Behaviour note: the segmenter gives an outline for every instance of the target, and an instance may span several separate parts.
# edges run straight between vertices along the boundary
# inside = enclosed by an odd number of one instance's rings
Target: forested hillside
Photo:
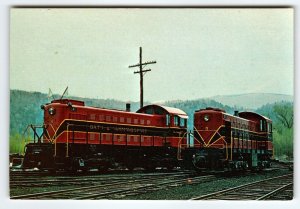
[[[270,104],[283,101],[292,102],[293,100],[293,96],[289,95],[282,94],[266,93],[247,93],[249,94],[229,95],[220,95],[208,98],[214,100],[221,103],[225,105],[233,106],[242,107],[250,109],[255,109],[259,108],[264,105],[269,103]]]
[[[10,152],[19,152],[23,150],[23,146],[21,137],[28,124],[43,124],[43,112],[40,108],[41,105],[50,102],[53,98],[60,98],[60,95],[54,95],[50,98],[45,94],[37,92],[29,92],[18,90],[10,90]],[[273,120],[273,131],[275,151],[275,155],[285,158],[292,158],[293,152],[293,102],[276,102],[278,103],[266,104],[262,106],[255,111],[268,117]],[[178,100],[163,102],[162,105],[179,108],[186,112],[189,116],[188,125],[189,130],[193,129],[193,114],[195,110],[197,110],[208,107],[215,107],[220,108],[231,114],[234,112],[234,108],[215,101],[210,99],[198,99],[196,100]],[[125,106],[126,102],[112,99],[96,99],[73,97],[68,96],[67,98],[77,99],[85,101],[86,105],[91,106],[125,110]],[[131,110],[136,111],[139,107],[139,103],[131,103]],[[243,111],[243,108],[239,108],[238,111]]]
[[[38,92],[29,92],[18,90],[10,90],[10,129],[11,133],[22,133],[25,129],[28,124],[41,124],[43,121],[43,112],[40,107],[42,104],[49,103],[55,98],[57,99],[60,98],[60,95],[54,95],[49,98],[47,94],[43,94]],[[101,107],[115,109],[125,110],[126,102],[116,100],[112,99],[98,99],[84,98],[68,96],[67,98],[83,100],[87,106]],[[132,103],[131,106],[133,111],[137,111],[139,103]]]
[[[265,105],[257,109],[257,112],[266,116],[273,120],[273,134],[274,152],[275,156],[279,157],[282,159],[286,159],[288,160],[293,158],[293,121],[294,117],[293,108],[293,102],[279,102]]]
[[[43,124],[43,112],[40,107],[43,104],[51,102],[51,100],[60,98],[60,95],[54,95],[49,98],[47,94],[45,94],[38,92],[30,92],[19,90],[10,90],[10,152],[23,152],[22,136],[26,128],[30,124]],[[124,110],[126,106],[126,103],[121,101],[110,99],[92,99],[88,98],[72,97],[68,96],[68,98],[84,100],[86,105],[90,106],[117,109]],[[133,112],[138,109],[138,103],[133,103],[131,104]]]
[[[11,110],[10,121],[10,130],[11,134],[19,133],[19,134],[23,133],[26,128],[27,124],[42,124],[43,120],[43,112],[40,108],[41,105],[51,101],[54,98],[60,98],[60,95],[54,95],[49,98],[48,99],[48,95],[37,92],[29,92],[18,90],[11,90],[10,99],[10,106]],[[226,110],[226,112],[233,113],[234,109],[231,107],[223,105],[213,100],[205,99],[200,99],[196,100],[189,100],[183,101],[179,100],[173,101],[168,101],[160,104],[162,105],[179,108],[186,112],[190,118],[188,126],[191,130],[193,125],[193,112],[202,108],[211,107],[217,107]],[[69,98],[83,100],[87,106],[99,107],[115,109],[124,110],[126,106],[126,102],[121,101],[112,99],[97,99],[74,97],[68,97]],[[135,102],[136,103],[131,103],[131,111],[136,111],[139,107],[139,103]],[[149,103],[146,102],[145,105]]]

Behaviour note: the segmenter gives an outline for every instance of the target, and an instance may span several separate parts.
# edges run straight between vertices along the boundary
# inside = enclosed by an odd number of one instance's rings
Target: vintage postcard
[[[57,199],[168,200],[293,200],[293,165],[294,41],[294,8],[10,8],[10,168],[10,199]]]

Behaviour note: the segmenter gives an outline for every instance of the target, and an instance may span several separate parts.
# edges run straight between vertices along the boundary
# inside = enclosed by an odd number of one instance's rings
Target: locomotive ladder
[[[31,124],[29,125],[28,125],[23,133],[23,139],[25,139],[26,134],[28,135],[31,129],[33,132],[33,138],[35,144],[37,139],[37,143],[42,143],[42,138],[46,132],[48,126],[46,125],[37,125]],[[42,130],[42,131],[40,134],[38,130]]]
[[[45,124],[41,125],[40,125],[31,124],[27,126],[22,135],[22,139],[26,142],[26,135],[28,139],[29,138],[30,130],[33,131],[33,137],[34,143],[42,143],[43,137],[47,138],[49,141],[53,143],[54,141],[54,139],[50,138],[49,131],[48,133],[48,128],[51,128],[55,133],[55,131],[52,125]],[[42,130],[43,131],[38,131],[38,130]]]
[[[22,146],[24,150],[23,151],[19,150],[19,154],[23,152],[25,152],[25,148],[27,144],[32,143],[31,130],[33,133],[33,143],[43,143],[44,138],[45,139],[48,139],[52,144],[54,141],[50,136],[48,130],[50,127],[54,132],[54,129],[52,125],[45,124],[39,125],[33,124],[29,124],[31,125],[27,125],[27,126],[23,133],[21,137],[22,144],[21,148]]]

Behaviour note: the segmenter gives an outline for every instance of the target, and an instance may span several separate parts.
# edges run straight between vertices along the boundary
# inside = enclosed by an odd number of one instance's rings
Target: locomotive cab
[[[141,113],[153,115],[160,115],[164,116],[164,125],[167,127],[173,127],[186,128],[187,126],[187,121],[188,117],[186,113],[183,111],[177,108],[175,108],[159,105],[147,105],[138,110],[137,113]]]

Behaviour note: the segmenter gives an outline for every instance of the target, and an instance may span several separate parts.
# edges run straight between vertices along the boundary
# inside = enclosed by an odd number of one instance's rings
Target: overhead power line
[[[143,70],[143,68],[147,65],[151,64],[155,64],[156,62],[157,61],[152,61],[144,62],[143,64],[142,59],[142,47],[140,47],[139,50],[139,63],[134,65],[130,65],[129,68],[135,67],[139,67],[139,69],[138,71],[134,71],[134,74],[140,74],[140,108],[144,107],[143,106],[143,77],[147,71],[148,72],[152,70],[150,69]]]

